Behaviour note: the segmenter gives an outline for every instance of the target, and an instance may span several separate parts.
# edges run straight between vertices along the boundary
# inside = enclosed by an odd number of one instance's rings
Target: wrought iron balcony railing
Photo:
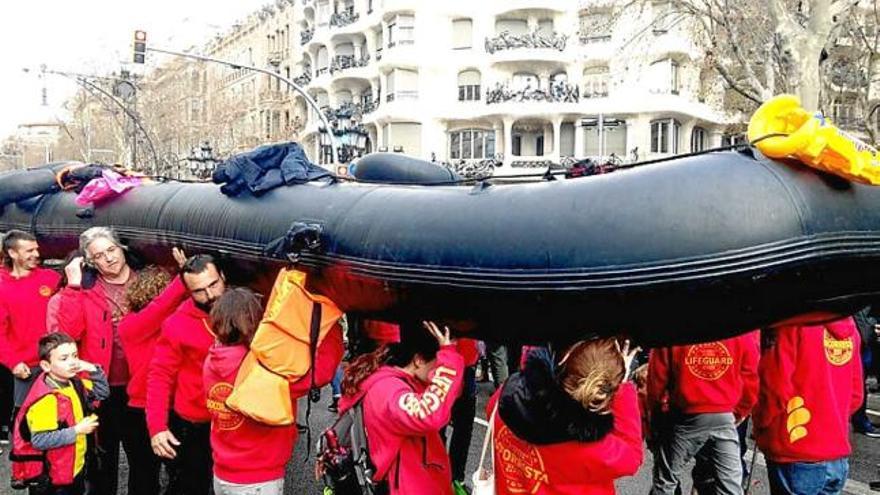
[[[550,82],[550,87],[546,89],[542,88],[532,88],[528,86],[521,88],[511,88],[509,84],[497,83],[494,87],[487,90],[486,97],[486,104],[492,104],[503,103],[512,101],[519,102],[532,101],[558,103],[576,103],[580,100],[579,89],[576,85],[561,81]]]
[[[342,27],[346,26],[355,22],[359,19],[359,13],[352,13],[348,11],[344,11],[331,15],[329,23],[331,27]]]
[[[364,67],[368,65],[370,58],[369,54],[365,52],[359,59],[353,55],[338,55],[333,58],[329,67],[329,72],[332,74],[336,72],[352,68]]]
[[[313,39],[315,32],[314,27],[309,28],[305,29],[300,32],[300,42],[302,46],[308,43]]]
[[[553,32],[548,34],[538,30],[528,33],[520,35],[515,35],[505,30],[497,36],[493,38],[486,38],[485,43],[485,49],[488,53],[492,54],[499,51],[514,49],[554,49],[560,51],[564,51],[566,46],[568,35]]]

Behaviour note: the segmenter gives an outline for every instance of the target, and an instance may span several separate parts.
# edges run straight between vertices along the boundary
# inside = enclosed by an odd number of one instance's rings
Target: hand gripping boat
[[[328,296],[346,311],[386,320],[414,317],[443,320],[477,336],[526,341],[572,340],[591,333],[628,333],[648,344],[712,340],[802,315],[851,313],[877,295],[880,283],[880,189],[821,173],[792,160],[772,161],[751,150],[715,152],[593,177],[538,183],[478,186],[319,182],[275,189],[260,197],[225,197],[216,185],[170,183],[142,186],[96,209],[93,218],[78,219],[72,193],[47,194],[5,206],[0,217],[0,230],[15,228],[36,232],[44,257],[61,257],[76,246],[77,235],[91,225],[112,225],[132,248],[153,262],[167,262],[169,247],[181,244],[188,252],[217,251],[227,254],[257,288],[274,277],[275,267],[293,260],[309,274],[309,290]],[[369,160],[398,166],[411,158],[378,156]],[[423,162],[409,161],[413,167],[431,167]]]

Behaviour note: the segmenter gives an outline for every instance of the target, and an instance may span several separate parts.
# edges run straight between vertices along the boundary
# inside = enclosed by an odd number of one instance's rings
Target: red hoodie
[[[146,406],[148,368],[153,356],[154,347],[159,336],[162,322],[171,315],[180,304],[188,297],[188,293],[180,277],[174,277],[172,281],[160,295],[139,311],[127,314],[118,324],[118,330],[129,369],[130,378],[127,388],[130,407],[142,408]]]
[[[383,366],[361,383],[359,393],[353,396],[343,396],[339,405],[341,415],[363,397],[364,422],[369,439],[370,457],[376,467],[375,480],[387,479],[392,495],[452,494],[452,476],[450,464],[439,430],[450,422],[452,407],[461,390],[464,366],[463,359],[456,351],[454,345],[442,347],[437,355],[436,365],[430,376],[430,384],[426,385],[397,367]]]
[[[460,338],[456,340],[456,347],[458,351],[463,357],[465,366],[468,367],[476,365],[480,357],[479,350],[477,344],[477,340],[468,338]]]
[[[10,370],[22,362],[32,367],[39,363],[38,350],[39,339],[46,334],[46,310],[48,302],[59,282],[60,276],[51,269],[37,268],[22,278],[16,278],[8,272],[4,274],[0,283],[0,362]]]
[[[204,384],[208,408],[211,414],[211,443],[215,476],[223,481],[240,484],[259,483],[283,478],[286,464],[292,454],[297,436],[296,425],[282,426],[271,426],[250,419],[228,408],[225,403],[232,390],[242,360],[249,351],[245,345],[227,346],[214,345],[210,350],[204,366]],[[318,346],[315,369],[316,387],[325,386],[332,378],[344,352],[341,328],[336,326]],[[311,372],[290,385],[293,410],[296,415],[297,399],[307,393],[311,385]]]
[[[641,420],[636,390],[632,383],[624,383],[618,390],[612,402],[613,429],[600,440],[592,442],[568,441],[543,445],[532,445],[517,437],[504,422],[500,414],[496,414],[494,424],[495,489],[498,495],[512,495],[525,493],[545,495],[610,495],[615,493],[614,480],[621,477],[633,475],[638,471],[643,459]],[[503,390],[499,389],[490,399],[485,408],[489,418]]]
[[[758,446],[770,460],[779,463],[828,461],[848,456],[851,452],[849,437],[849,418],[860,407],[863,397],[863,382],[860,352],[860,339],[853,319],[849,317],[826,324],[810,326],[786,326],[776,330],[776,343],[764,352],[760,364],[761,392],[759,402],[754,414],[754,433]]]
[[[757,400],[759,382],[757,373],[760,354],[760,332],[754,331],[716,342],[653,349],[650,354],[647,389],[647,401],[649,412],[662,409],[664,397],[668,392],[669,409],[689,414],[719,413],[732,412],[738,420],[748,416]]]
[[[58,303],[57,322],[60,329],[71,336],[78,343],[79,355],[83,359],[101,366],[106,370],[110,370],[113,347],[113,325],[111,311],[101,284],[96,282],[92,288],[82,288],[64,287],[59,293],[60,302]]]
[[[167,319],[161,324],[161,333],[156,344],[147,379],[147,392],[146,415],[148,429],[151,437],[167,429],[169,410],[173,409],[181,418],[191,422],[208,422],[211,418],[206,405],[203,383],[203,366],[209,350],[215,341],[209,325],[208,314],[196,307],[192,299],[188,299]]]

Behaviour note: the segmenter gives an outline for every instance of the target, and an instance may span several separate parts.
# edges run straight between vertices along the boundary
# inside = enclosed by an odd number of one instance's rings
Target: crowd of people
[[[476,413],[477,377],[492,379],[495,390],[487,404],[489,459],[473,477],[474,484],[488,482],[498,494],[559,494],[614,493],[614,480],[637,473],[648,449],[654,460],[651,495],[681,493],[686,467],[696,460],[691,474],[695,493],[742,494],[750,489],[746,442],[750,436],[765,457],[772,494],[840,494],[847,479],[851,427],[869,436],[880,436],[866,414],[866,374],[877,372],[879,358],[876,321],[868,308],[854,315],[756,330],[720,341],[641,350],[625,338],[591,338],[570,343],[522,348],[455,337],[455,330],[426,320],[393,324],[350,317],[349,357],[342,363],[342,331],[315,350],[307,375],[289,383],[290,408],[296,415],[296,401],[316,387],[332,383],[330,410],[341,415],[361,407],[375,493],[457,495],[468,490],[466,469]],[[207,253],[190,256],[174,248],[175,267],[138,266],[112,229],[98,226],[85,230],[61,273],[42,266],[37,239],[24,231],[8,231],[1,242],[4,266],[0,273],[0,364],[8,376],[0,384],[0,421],[10,454],[13,484],[33,495],[116,495],[121,448],[128,462],[127,494],[284,494],[284,473],[298,438],[298,424],[266,424],[231,407],[228,401],[265,311],[260,296],[246,288],[229,286],[220,263]],[[167,487],[159,486],[162,467],[167,473]]]

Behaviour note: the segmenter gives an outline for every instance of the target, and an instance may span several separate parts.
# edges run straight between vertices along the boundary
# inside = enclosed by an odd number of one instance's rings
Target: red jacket
[[[529,493],[545,495],[590,494],[615,494],[614,479],[635,474],[641,465],[643,457],[641,422],[636,391],[633,383],[624,383],[618,390],[612,402],[613,427],[609,433],[599,440],[591,442],[569,441],[540,445],[533,445],[519,438],[507,427],[500,414],[496,414],[494,424],[495,490],[500,495]],[[485,407],[489,418],[503,390],[498,389]]]
[[[229,346],[214,345],[210,350],[204,366],[204,385],[208,408],[211,414],[211,442],[214,474],[218,478],[229,483],[246,484],[266,482],[284,477],[285,466],[292,454],[297,436],[296,425],[282,426],[271,426],[252,420],[227,407],[226,400],[232,391],[239,367],[248,350],[245,345]],[[315,372],[316,385],[320,387],[327,384],[332,378],[344,352],[341,328],[337,327],[328,334],[317,349]],[[311,372],[290,385],[292,404],[295,413],[298,398],[307,394],[311,384]]]
[[[37,268],[24,277],[16,278],[7,272],[0,282],[0,363],[10,369],[23,362],[32,367],[39,363],[38,350],[39,339],[46,333],[46,308],[49,300],[58,284],[60,276],[51,269]]]
[[[853,319],[849,317],[822,325],[781,327],[777,330],[775,344],[764,352],[760,365],[761,391],[759,402],[754,414],[754,434],[758,445],[769,459],[779,463],[828,461],[848,456],[851,452],[849,437],[849,418],[860,407],[863,397],[863,383],[859,336]]]
[[[753,332],[715,342],[653,349],[650,353],[647,391],[648,409],[653,412],[662,409],[664,397],[668,392],[669,409],[689,414],[733,412],[737,419],[748,417],[757,399],[759,382],[757,373],[760,354],[760,335],[758,331]]]
[[[148,368],[153,356],[153,352],[159,335],[162,322],[172,314],[175,310],[189,295],[180,277],[174,277],[172,281],[161,294],[138,312],[130,313],[123,317],[118,324],[118,330],[129,368],[130,380],[127,386],[127,391],[129,398],[129,405],[133,407],[142,408],[146,406]]]
[[[452,495],[452,478],[450,461],[438,431],[450,422],[452,407],[462,387],[464,365],[462,358],[452,345],[441,348],[437,355],[436,366],[430,376],[430,384],[426,385],[397,367],[383,366],[361,383],[359,393],[353,396],[344,396],[339,405],[341,415],[363,397],[364,422],[369,439],[370,456],[377,469],[375,480],[387,479],[391,494],[425,494]]]
[[[209,326],[208,314],[196,307],[192,299],[188,299],[167,319],[161,324],[161,333],[155,347],[147,379],[147,394],[146,415],[148,429],[151,437],[168,429],[168,416],[171,409],[185,420],[192,422],[208,422],[211,418],[206,405],[203,383],[203,366],[209,350],[215,341]]]
[[[65,287],[59,292],[60,296],[59,308],[57,314],[58,324],[61,330],[77,340],[80,358],[101,366],[106,370],[110,370],[110,364],[113,348],[113,329],[112,314],[101,284],[97,283],[92,288],[79,288]]]
[[[466,338],[460,338],[456,340],[456,348],[463,358],[464,360],[465,367],[475,366],[479,360],[480,356],[479,350],[477,346],[477,340]]]

